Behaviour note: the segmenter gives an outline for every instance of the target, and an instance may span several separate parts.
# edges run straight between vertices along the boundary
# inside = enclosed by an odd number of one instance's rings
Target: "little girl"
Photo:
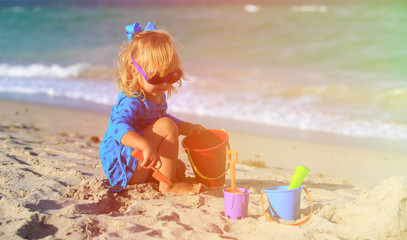
[[[179,135],[188,135],[196,131],[199,132],[205,129],[200,125],[182,121],[167,113],[166,93],[170,96],[175,89],[173,84],[177,83],[181,87],[181,79],[184,75],[179,57],[175,49],[175,44],[169,34],[156,28],[150,21],[143,31],[138,23],[126,26],[129,43],[125,43],[117,59],[117,84],[120,91],[117,102],[112,108],[109,124],[99,150],[102,165],[112,187],[111,191],[121,191],[129,184],[145,183],[151,175],[151,167],[155,167],[174,184],[159,182],[159,191],[179,194],[190,193],[199,193],[202,185],[185,183],[185,164],[178,159]],[[136,149],[141,150],[144,160],[137,159],[130,154]]]

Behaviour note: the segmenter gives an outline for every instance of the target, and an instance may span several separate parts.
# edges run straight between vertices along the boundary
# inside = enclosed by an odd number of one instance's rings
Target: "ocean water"
[[[67,102],[79,100],[98,105],[103,109],[109,109],[116,101],[117,93],[113,80],[114,64],[119,45],[127,40],[124,29],[127,24],[139,22],[143,25],[153,20],[158,28],[168,30],[179,43],[179,50],[187,76],[182,87],[169,101],[170,112],[244,121],[254,125],[259,124],[358,137],[368,137],[393,140],[407,140],[407,3],[401,0],[353,1],[328,0],[324,1],[258,1],[257,5],[249,4],[244,1],[237,3],[217,4],[213,1],[200,1],[196,4],[179,1],[161,1],[154,5],[145,1],[0,1],[0,97],[21,96],[27,101],[36,101],[40,95],[51,98],[64,98]]]

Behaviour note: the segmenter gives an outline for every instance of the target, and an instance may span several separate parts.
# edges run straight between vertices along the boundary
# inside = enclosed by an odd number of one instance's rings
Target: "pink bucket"
[[[225,191],[227,189],[223,189],[224,195],[224,201],[225,217],[228,217],[235,220],[240,219],[247,217],[248,213],[249,196],[250,192],[248,189],[242,188],[235,188],[243,192],[240,194],[232,193]]]

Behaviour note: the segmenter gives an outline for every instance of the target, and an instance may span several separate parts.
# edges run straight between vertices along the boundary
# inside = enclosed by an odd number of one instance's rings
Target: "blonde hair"
[[[132,41],[124,43],[116,60],[116,78],[117,88],[129,97],[133,96],[137,97],[141,95],[145,99],[145,94],[141,84],[144,78],[136,69],[136,75],[132,71],[133,62],[131,58],[131,54],[135,61],[144,71],[149,77],[158,74],[161,78],[179,69],[182,71],[182,78],[184,74],[181,66],[181,62],[175,48],[175,43],[171,36],[166,32],[161,30],[156,31],[144,31],[133,34]],[[170,97],[172,93],[177,91],[172,84],[168,92],[167,97]],[[178,82],[179,87],[182,86],[181,78]],[[135,94],[136,91],[139,95]]]

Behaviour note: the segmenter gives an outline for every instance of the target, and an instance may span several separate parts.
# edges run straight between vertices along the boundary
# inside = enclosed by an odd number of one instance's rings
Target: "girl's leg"
[[[132,185],[133,184],[137,184],[144,183],[145,181],[148,177],[149,172],[153,170],[149,169],[142,168],[140,164],[137,164],[137,166],[134,172],[132,177],[131,178],[128,182],[128,184]]]
[[[177,125],[169,118],[165,117],[160,119],[146,127],[143,131],[143,136],[150,141],[157,150],[160,155],[160,159],[162,164],[161,168],[159,169],[161,173],[165,175],[170,181],[174,183],[172,186],[160,181],[159,188],[160,192],[183,193],[197,193],[201,191],[201,186],[196,184],[190,184],[181,182],[177,182],[177,175],[181,177],[183,173],[177,173],[177,169],[185,171],[185,166],[180,165],[183,164],[178,158],[179,142],[179,134]]]
[[[182,161],[178,159],[177,162],[176,176],[177,180],[182,181],[184,181],[186,178],[185,171],[186,173],[186,165]]]
[[[148,176],[152,174],[151,171],[153,170],[149,169],[142,168],[140,164],[138,164],[135,170],[135,173],[137,174],[133,174],[132,178],[129,180],[128,184],[138,184],[143,183],[150,177]],[[186,172],[186,167],[184,163],[180,160],[178,159],[176,162],[176,179],[179,181],[183,181],[186,179],[185,170]]]

